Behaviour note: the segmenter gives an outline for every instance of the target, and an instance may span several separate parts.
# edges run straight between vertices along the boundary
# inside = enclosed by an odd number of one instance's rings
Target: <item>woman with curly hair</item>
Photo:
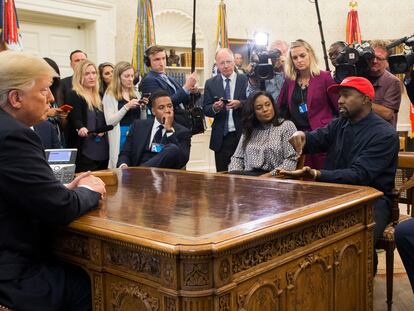
[[[276,175],[277,169],[292,170],[296,169],[297,161],[295,151],[288,141],[296,129],[293,123],[280,117],[274,100],[270,93],[263,91],[259,91],[250,95],[243,107],[243,132],[237,148],[231,159],[229,167],[229,172],[234,174],[251,175]]]

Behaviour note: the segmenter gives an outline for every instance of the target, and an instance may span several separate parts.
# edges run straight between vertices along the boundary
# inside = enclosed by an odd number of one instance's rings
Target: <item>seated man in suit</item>
[[[183,86],[182,86],[174,79],[166,75],[166,68],[167,64],[166,51],[163,47],[155,45],[150,47],[145,51],[144,60],[146,65],[152,69],[143,79],[140,87],[143,94],[153,93],[160,90],[166,91],[171,98],[174,108],[176,122],[188,128],[192,128],[188,118],[186,109],[189,102],[189,94],[199,94],[197,85],[196,87],[197,79],[196,71],[188,76]]]
[[[289,140],[298,154],[328,152],[323,170],[317,170],[306,166],[302,169],[295,171],[280,171],[281,175],[294,176],[299,176],[325,182],[370,186],[385,194],[374,202],[374,217],[375,221],[374,236],[374,243],[381,237],[385,228],[391,219],[391,209],[393,201],[392,193],[397,165],[399,145],[398,135],[392,126],[373,111],[372,104],[375,94],[374,87],[367,79],[360,77],[348,77],[339,84],[333,85],[328,88],[328,92],[341,94],[338,102],[340,116],[325,127],[306,133],[299,131],[294,133]]]
[[[203,108],[205,115],[214,118],[211,135],[210,143],[210,147],[215,153],[216,171],[227,171],[230,160],[237,147],[242,132],[241,113],[242,101],[246,99],[246,91],[248,79],[245,74],[239,74],[234,71],[235,65],[233,53],[230,49],[225,48],[217,51],[215,59],[217,67],[221,73],[206,81],[204,95]]]
[[[186,128],[174,122],[174,107],[168,93],[164,91],[159,91],[152,94],[150,98],[150,103],[152,106],[152,112],[155,117],[154,119],[136,120],[130,127],[124,147],[119,156],[118,162],[118,166],[122,168],[130,166],[140,166],[179,169],[186,165],[189,159],[191,140],[191,132]]]
[[[76,178],[70,184],[64,185],[56,178],[46,160],[41,140],[30,127],[46,119],[50,105],[54,98],[49,88],[56,73],[43,59],[29,54],[11,51],[2,51],[0,55],[0,220],[0,305],[4,305],[14,310],[92,310],[90,279],[83,270],[56,262],[52,256],[53,232],[58,227],[69,223],[85,213],[97,207],[101,196],[105,194],[105,186],[100,179],[85,173]]]

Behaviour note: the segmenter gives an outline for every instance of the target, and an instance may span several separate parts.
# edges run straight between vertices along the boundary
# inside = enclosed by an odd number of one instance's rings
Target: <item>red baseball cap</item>
[[[338,94],[340,89],[344,87],[350,87],[355,89],[361,93],[367,96],[372,100],[374,99],[375,95],[374,87],[373,86],[370,81],[365,78],[356,76],[352,76],[344,79],[340,84],[336,84],[332,85],[327,89],[329,93],[331,93]]]

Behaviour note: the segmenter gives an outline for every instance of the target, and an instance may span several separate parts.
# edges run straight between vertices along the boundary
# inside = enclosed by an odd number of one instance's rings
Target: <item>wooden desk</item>
[[[372,188],[340,185],[189,172],[168,170],[137,168],[119,172],[119,185],[108,189],[107,197],[100,208],[82,217],[61,232],[56,248],[60,257],[83,267],[90,273],[93,291],[94,310],[184,310],[188,311],[271,310],[372,310],[373,244],[372,240],[373,220],[371,201],[382,194]]]

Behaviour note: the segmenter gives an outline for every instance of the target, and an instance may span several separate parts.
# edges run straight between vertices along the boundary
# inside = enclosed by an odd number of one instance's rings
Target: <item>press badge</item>
[[[299,112],[302,113],[306,113],[308,111],[306,102],[301,102],[303,103],[299,104]]]
[[[151,148],[151,152],[158,153],[159,153],[164,149],[164,145],[163,144],[153,143],[152,142]]]

